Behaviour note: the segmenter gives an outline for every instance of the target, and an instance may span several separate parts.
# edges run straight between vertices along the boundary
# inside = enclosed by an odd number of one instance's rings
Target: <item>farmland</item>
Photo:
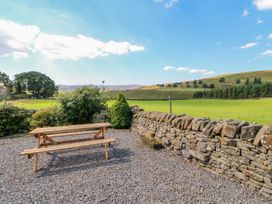
[[[238,100],[228,100],[206,99],[196,100],[198,99],[184,100],[173,100],[173,113],[180,114],[184,113],[196,117],[208,117],[214,120],[221,118],[222,119],[226,119],[230,118],[235,119],[245,120],[262,124],[272,124],[272,107],[272,98],[268,98],[264,99]],[[169,112],[169,102],[160,100],[156,101],[130,100],[128,101],[130,105],[138,105],[143,108],[147,111],[154,111]],[[53,106],[59,103],[55,100],[16,100],[10,102],[14,104],[14,105],[28,109],[40,109]],[[114,101],[109,101],[109,107],[113,102]]]
[[[169,88],[167,87],[161,88],[155,87],[153,88],[148,89],[144,88],[131,90],[123,91],[120,92],[128,99],[145,100],[163,100],[168,99],[169,95],[170,96],[174,99],[191,99],[196,91],[201,91],[205,89],[197,88],[186,88],[180,87],[172,88],[174,87]],[[120,91],[109,91],[105,94],[111,98],[116,98],[116,97]]]
[[[194,92],[206,90],[202,88],[203,84],[209,85],[213,84],[215,88],[227,88],[231,87],[244,85],[248,78],[251,84],[255,78],[260,78],[264,82],[272,82],[272,70],[264,70],[262,71],[249,72],[229,74],[216,76],[211,78],[206,78],[198,80],[193,81],[189,81],[177,82],[176,87],[173,86],[174,83],[167,83],[162,87],[155,85],[145,86],[137,89],[118,91],[112,91],[110,90],[105,92],[106,95],[114,99],[118,94],[118,93],[122,93],[127,99],[150,100],[165,100],[170,96],[174,99],[180,100],[193,98]],[[224,78],[224,82],[219,82],[219,78]],[[236,81],[239,80],[239,83]],[[201,84],[198,82],[201,81]]]

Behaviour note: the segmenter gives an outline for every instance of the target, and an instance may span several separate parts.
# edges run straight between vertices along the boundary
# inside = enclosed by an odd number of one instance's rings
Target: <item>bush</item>
[[[93,117],[95,113],[99,113],[106,109],[107,108],[105,96],[101,93],[100,93],[99,89],[95,88],[87,87],[88,86],[77,89],[71,93],[60,96],[60,101],[62,110],[66,114],[68,122],[74,124],[87,123],[92,122]]]
[[[49,108],[40,110],[32,115],[31,127],[34,128],[38,127],[57,126],[63,125],[67,123],[66,116],[63,112],[59,107],[53,107]]]
[[[18,133],[22,133],[27,132],[30,128],[30,122],[31,112],[21,108],[16,107],[11,104],[6,104],[6,103],[0,106],[0,137],[2,137],[13,134]]]
[[[111,108],[111,119],[112,127],[114,128],[123,129],[128,128],[131,126],[132,118],[132,111],[123,95],[119,94],[119,95],[116,101]]]
[[[219,80],[220,83],[224,83],[225,82],[225,78],[223,77],[222,76]]]

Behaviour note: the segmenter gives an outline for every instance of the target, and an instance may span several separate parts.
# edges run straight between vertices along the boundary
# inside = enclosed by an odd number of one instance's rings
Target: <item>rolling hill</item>
[[[245,72],[229,74],[215,76],[210,78],[198,79],[194,81],[171,83],[163,84],[163,86],[153,85],[140,87],[140,88],[132,90],[114,91],[106,91],[106,93],[109,97],[114,98],[120,93],[124,94],[127,99],[150,100],[167,100],[170,95],[174,99],[179,99],[179,100],[192,98],[195,92],[205,90],[202,88],[203,84],[208,84],[206,85],[214,84],[215,87],[220,88],[227,88],[227,87],[243,85],[248,78],[252,82],[255,77],[261,78],[262,82],[272,82],[272,70],[265,70],[263,71]],[[225,82],[219,82],[219,79],[223,77],[225,80]],[[239,79],[241,83],[235,83]],[[198,81],[202,81],[201,85]]]
[[[230,74],[220,75],[210,78],[208,78],[202,79],[203,82],[208,84],[212,83],[219,87],[224,86],[230,86],[237,85],[236,82],[237,78],[241,80],[241,84],[244,84],[248,77],[250,81],[253,81],[255,77],[260,78],[264,82],[272,82],[272,70],[262,70],[264,71],[245,72],[236,73]],[[221,83],[220,84],[219,79],[223,77],[225,78],[225,83]]]

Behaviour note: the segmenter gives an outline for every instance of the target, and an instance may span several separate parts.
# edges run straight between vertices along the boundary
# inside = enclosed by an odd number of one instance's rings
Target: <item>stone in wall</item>
[[[240,132],[241,132],[241,128],[244,126],[250,125],[249,124],[248,122],[232,120],[226,120],[224,123],[222,130],[221,135],[222,136],[233,138],[237,137]]]

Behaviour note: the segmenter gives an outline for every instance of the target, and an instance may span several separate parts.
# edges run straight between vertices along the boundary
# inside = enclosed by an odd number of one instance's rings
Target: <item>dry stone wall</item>
[[[172,150],[199,166],[211,171],[234,178],[259,191],[272,199],[272,126],[264,126],[244,121],[230,120],[224,120],[212,121],[207,118],[194,118],[190,116],[183,115],[179,115],[157,112],[146,112],[142,109],[138,107],[133,107],[134,116],[131,130],[139,135],[144,139],[156,145],[160,144],[167,149]]]

